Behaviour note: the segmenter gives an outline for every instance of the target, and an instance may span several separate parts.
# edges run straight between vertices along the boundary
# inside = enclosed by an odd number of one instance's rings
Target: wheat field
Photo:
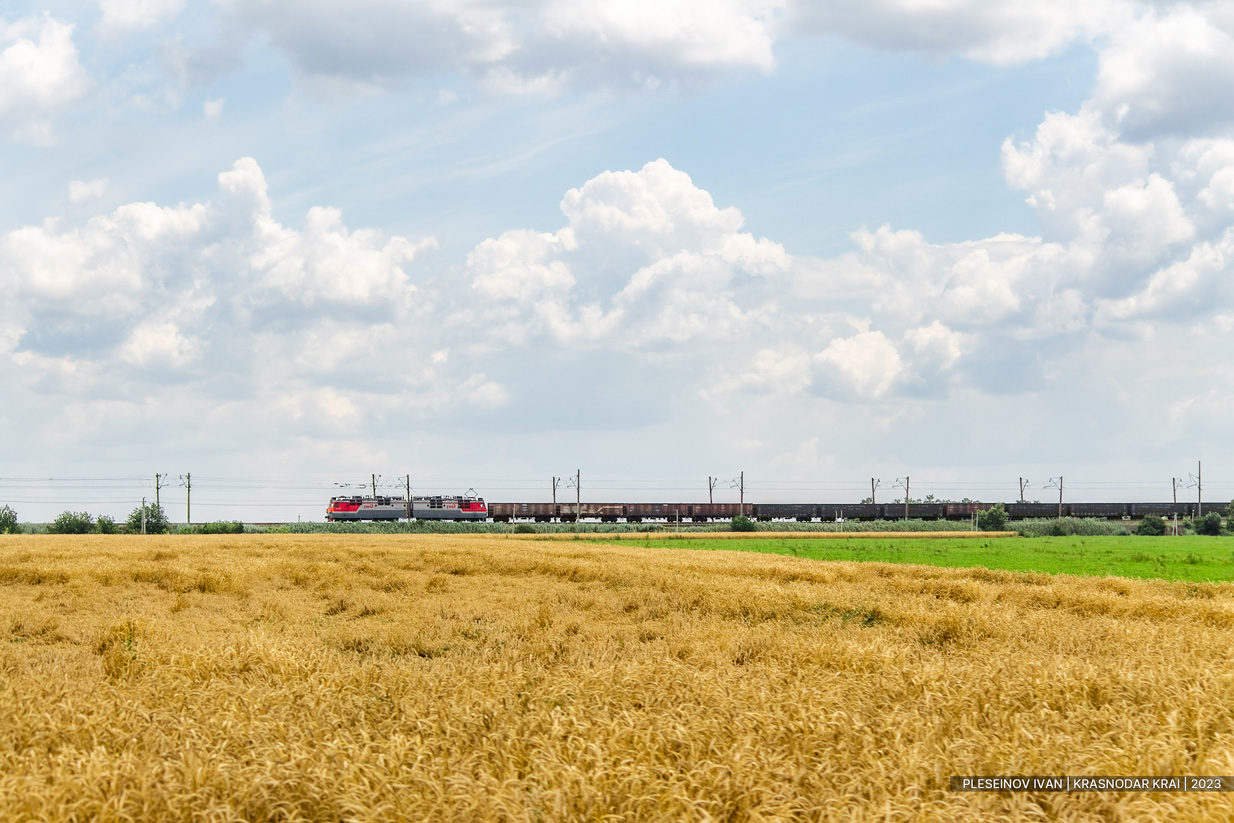
[[[6,819],[40,821],[584,821],[1231,820],[1231,794],[981,794],[948,792],[947,776],[1018,774],[1234,775],[1234,584],[1184,584],[804,560],[790,557],[483,536],[251,535],[208,537],[0,537],[0,810]]]

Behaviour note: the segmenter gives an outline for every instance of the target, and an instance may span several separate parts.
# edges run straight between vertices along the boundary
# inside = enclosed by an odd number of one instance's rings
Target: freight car
[[[1010,519],[1039,518],[1050,518],[1060,516],[1060,509],[1059,504],[1032,502],[1015,502],[1004,505]],[[1061,514],[1065,515],[1067,510],[1063,509]]]
[[[800,522],[809,522],[819,515],[819,504],[772,504],[752,504],[752,513],[755,518],[761,521],[769,521],[775,519],[794,519]]]
[[[1151,514],[1165,518],[1180,517],[1192,517],[1203,512],[1221,511],[1226,507],[1219,503],[1204,503],[1202,508],[1195,502],[1182,503],[1172,502],[1170,503],[1139,503],[1129,504],[1131,517],[1138,519]]]

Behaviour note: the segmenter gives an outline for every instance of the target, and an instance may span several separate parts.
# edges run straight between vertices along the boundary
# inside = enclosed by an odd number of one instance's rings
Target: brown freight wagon
[[[628,522],[640,522],[644,520],[652,520],[706,522],[713,519],[730,519],[742,512],[742,505],[738,503],[671,503],[642,503],[638,504],[626,504],[623,508]],[[744,508],[747,515],[752,511],[752,504],[745,504]]]
[[[489,516],[496,522],[508,522],[515,519],[524,520],[533,520],[537,522],[548,522],[562,516],[563,504],[543,503],[495,503],[490,502],[488,506]],[[570,519],[574,519],[573,507],[570,505]]]
[[[995,504],[972,502],[964,503],[950,502],[945,504],[946,518],[950,520],[968,520],[981,511],[986,511],[992,509]]]

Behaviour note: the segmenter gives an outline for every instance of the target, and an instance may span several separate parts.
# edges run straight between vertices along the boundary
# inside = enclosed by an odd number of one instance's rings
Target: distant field
[[[1201,536],[1155,537],[1074,536],[1051,538],[940,538],[870,537],[840,538],[790,538],[773,535],[749,538],[676,537],[659,534],[620,541],[665,548],[716,549],[791,555],[818,560],[870,561],[952,567],[981,567],[1004,570],[1087,575],[1106,575],[1177,581],[1234,581],[1234,538]]]
[[[1225,794],[978,794],[947,792],[948,775],[1234,775],[1234,584],[1172,583],[868,563],[827,563],[751,552],[673,551],[624,542],[519,540],[503,536],[241,535],[206,537],[0,536],[0,804],[5,819],[52,821],[772,821],[977,820],[1230,821],[1234,796]],[[1064,545],[1013,539],[989,547]]]

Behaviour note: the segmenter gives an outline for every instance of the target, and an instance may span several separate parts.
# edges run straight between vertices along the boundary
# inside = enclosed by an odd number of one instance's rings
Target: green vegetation
[[[978,512],[977,519],[979,529],[983,531],[1001,531],[1005,528],[1008,518],[1004,504],[1000,502],[996,504],[991,509]]]
[[[1165,537],[1068,536],[1033,539],[999,538],[947,538],[925,539],[901,538],[730,538],[724,539],[678,538],[658,534],[638,543],[652,547],[713,550],[731,550],[790,555],[820,560],[889,562],[947,567],[982,567],[999,570],[1100,576],[1109,575],[1135,578],[1193,582],[1234,580],[1234,541],[1216,540],[1195,536]]]
[[[0,508],[0,534],[16,534],[21,532],[21,530],[16,512],[7,505],[5,505]]]
[[[148,504],[144,506],[145,516],[145,530],[147,534],[163,534],[170,531],[170,524],[162,507],[152,504]],[[142,521],[143,507],[139,506],[130,513],[126,523],[128,534],[142,534]]]
[[[1065,517],[1021,520],[1013,521],[1012,528],[1023,537],[1103,536],[1125,536],[1131,533],[1127,524],[1100,519]]]
[[[236,521],[220,521],[216,522],[203,524],[194,528],[193,532],[197,534],[241,534],[245,533],[245,527],[243,523]]]
[[[360,522],[300,522],[271,526],[245,526],[248,533],[284,533],[307,534],[321,533],[358,534],[433,534],[528,533],[519,526],[529,526],[538,534],[569,533],[604,533],[625,534],[640,533],[731,532],[731,521],[722,520],[706,524],[664,522],[626,523],[534,523],[454,522],[418,520],[414,521]],[[756,530],[760,532],[813,533],[968,531],[972,528],[967,521],[925,520],[850,521],[841,523],[827,522],[804,523],[785,521],[759,523]],[[1120,526],[1122,534],[1127,531]]]
[[[1141,521],[1137,527],[1136,534],[1140,536],[1161,536],[1165,535],[1166,529],[1166,522],[1162,517],[1154,515],[1147,515]]]
[[[95,526],[93,517],[88,512],[80,512],[64,511],[48,526],[48,532],[52,534],[88,534],[94,532]]]
[[[752,532],[757,530],[757,525],[749,518],[744,515],[740,514],[733,518],[730,525],[731,531],[738,532]]]
[[[1222,530],[1222,518],[1219,512],[1209,512],[1196,519],[1194,523],[1195,532],[1200,535],[1211,536],[1220,535]]]

